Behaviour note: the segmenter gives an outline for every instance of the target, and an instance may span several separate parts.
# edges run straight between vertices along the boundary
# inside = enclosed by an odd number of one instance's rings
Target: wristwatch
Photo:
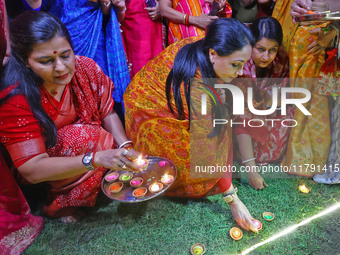
[[[83,158],[82,161],[82,162],[89,171],[94,170],[95,168],[92,163],[93,153],[93,152],[89,153],[86,153]]]
[[[235,196],[238,190],[237,187],[234,187],[233,191],[229,193],[225,194],[223,194],[223,200],[227,203],[229,204],[230,203],[234,200],[234,196]]]

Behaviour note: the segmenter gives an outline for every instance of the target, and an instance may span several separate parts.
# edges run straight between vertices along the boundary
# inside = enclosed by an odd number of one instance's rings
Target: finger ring
[[[121,167],[121,168],[126,169],[127,168],[125,163],[124,162],[122,166]]]
[[[123,149],[122,153],[125,157],[126,155],[127,157],[128,151],[127,149]]]

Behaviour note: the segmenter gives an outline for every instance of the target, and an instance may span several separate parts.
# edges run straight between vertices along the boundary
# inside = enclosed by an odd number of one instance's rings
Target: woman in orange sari
[[[198,198],[223,193],[224,200],[230,204],[231,211],[239,225],[245,229],[255,231],[250,214],[244,205],[236,196],[236,190],[231,183],[231,171],[215,172],[207,172],[203,170],[211,165],[229,168],[232,164],[231,127],[213,127],[213,118],[228,118],[224,106],[211,85],[216,79],[210,80],[206,78],[218,78],[217,82],[229,82],[238,75],[242,74],[243,65],[250,57],[252,37],[246,27],[235,19],[220,19],[213,22],[209,27],[205,37],[191,37],[178,42],[171,45],[145,66],[134,78],[123,95],[126,108],[126,121],[127,133],[135,143],[137,149],[148,155],[165,157],[173,161],[177,167],[177,178],[167,194],[169,196]],[[211,101],[207,102],[207,114],[199,115],[202,91],[212,95],[213,100],[218,100],[217,106]],[[211,113],[216,110],[216,114]]]
[[[67,222],[76,220],[79,207],[88,206],[93,206],[100,190],[101,179],[106,169],[126,166],[129,171],[138,171],[138,167],[127,157],[137,157],[137,152],[132,149],[128,151],[125,147],[132,147],[132,142],[128,140],[118,116],[112,109],[114,103],[111,95],[113,88],[113,83],[93,60],[85,57],[75,56],[68,31],[59,19],[50,14],[42,12],[30,11],[20,15],[11,22],[11,54],[9,62],[5,66],[1,84],[0,113],[0,134],[1,142],[6,148],[23,181],[31,184],[45,182],[49,183],[48,198],[43,211],[49,216],[62,219]]]

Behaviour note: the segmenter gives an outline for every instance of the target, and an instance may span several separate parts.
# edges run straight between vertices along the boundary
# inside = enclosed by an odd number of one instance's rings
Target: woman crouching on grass
[[[184,39],[171,45],[152,60],[137,73],[128,87],[124,95],[124,99],[126,110],[125,115],[127,132],[135,143],[137,149],[148,155],[164,157],[169,159],[176,164],[178,172],[176,180],[167,192],[167,196],[198,198],[222,193],[225,202],[227,202],[236,221],[243,229],[257,231],[252,222],[252,217],[246,207],[238,197],[236,193],[237,189],[232,185],[231,172],[212,174],[195,173],[195,166],[206,166],[210,165],[231,166],[233,161],[231,126],[213,128],[213,119],[229,118],[226,107],[217,97],[217,93],[213,87],[215,83],[228,83],[237,76],[242,74],[243,66],[249,59],[251,55],[252,36],[245,25],[234,19],[221,19],[211,22],[205,37],[192,37]],[[209,94],[214,98],[207,100],[206,115],[201,115],[201,94]],[[213,102],[218,102],[217,106]]]
[[[47,13],[30,11],[20,15],[12,21],[10,26],[11,54],[9,62],[5,65],[1,80],[0,117],[0,132],[1,142],[6,148],[22,179],[27,183],[35,183],[48,182],[49,186],[47,202],[43,211],[50,217],[61,218],[66,222],[76,221],[79,216],[78,209],[84,206],[94,206],[100,188],[101,180],[105,170],[124,166],[131,171],[139,171],[138,167],[129,158],[135,159],[139,153],[133,149],[129,150],[132,146],[117,115],[112,109],[114,103],[112,97],[113,83],[93,60],[88,58],[74,55],[72,45],[68,31],[59,19]]]

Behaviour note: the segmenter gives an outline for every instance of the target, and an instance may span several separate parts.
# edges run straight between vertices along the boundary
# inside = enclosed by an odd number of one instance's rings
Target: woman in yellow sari
[[[305,105],[306,109],[311,113],[311,116],[304,115],[300,110],[296,109],[294,118],[298,124],[296,127],[292,128],[286,157],[282,164],[291,166],[290,173],[306,176],[312,176],[317,173],[322,171],[327,161],[331,138],[329,112],[328,100],[327,96],[318,95],[317,90],[317,84],[321,65],[325,60],[325,53],[324,49],[329,46],[323,31],[328,28],[329,22],[315,22],[312,24],[305,24],[301,23],[294,25],[291,14],[296,15],[307,14],[308,10],[317,11],[324,11],[325,1],[315,1],[313,6],[311,0],[292,0],[288,1],[278,0],[273,13],[273,17],[277,18],[283,27],[284,37],[283,44],[289,53],[291,86],[294,87],[303,87],[307,89],[311,92],[312,97]]]
[[[225,107],[214,89],[211,88],[208,78],[218,78],[223,82],[229,83],[235,77],[242,74],[243,65],[250,58],[252,37],[246,26],[234,19],[220,19],[213,22],[209,27],[205,37],[195,37],[187,38],[171,45],[145,66],[134,77],[124,95],[126,126],[127,132],[138,149],[145,154],[167,158],[174,162],[177,167],[177,178],[167,195],[172,196],[197,198],[222,193],[224,201],[229,203],[233,216],[243,229],[256,231],[252,223],[252,218],[247,209],[236,196],[236,189],[231,182],[231,171],[225,171],[217,173],[195,173],[196,167],[206,165],[216,165],[228,167],[232,165],[232,142],[231,128],[213,128],[213,118],[228,118],[224,111]],[[208,102],[206,114],[200,119],[202,90],[213,96],[213,100]]]

